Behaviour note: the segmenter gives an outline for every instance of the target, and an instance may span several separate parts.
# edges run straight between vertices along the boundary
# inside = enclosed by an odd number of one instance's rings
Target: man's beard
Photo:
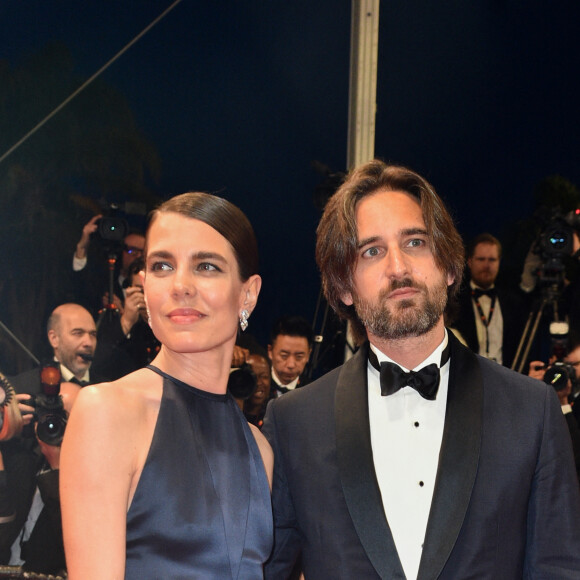
[[[414,281],[410,278],[393,281],[388,288],[383,289],[379,294],[378,300],[375,304],[365,301],[353,293],[354,306],[358,316],[368,332],[378,338],[389,340],[393,340],[422,335],[434,328],[444,312],[447,301],[447,285],[444,276],[441,281],[429,288],[425,285]],[[411,287],[421,290],[413,298],[395,301],[391,308],[387,304],[387,297],[392,291],[407,287]]]

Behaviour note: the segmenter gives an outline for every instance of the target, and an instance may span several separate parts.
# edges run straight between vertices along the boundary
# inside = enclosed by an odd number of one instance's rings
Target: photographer
[[[24,569],[42,573],[55,573],[65,568],[60,519],[59,483],[60,441],[50,438],[51,424],[36,420],[48,414],[60,416],[60,424],[55,422],[57,434],[62,435],[67,415],[81,386],[91,381],[89,371],[96,344],[96,326],[89,312],[78,304],[62,304],[52,312],[47,325],[47,337],[53,349],[54,361],[45,380],[41,380],[41,369],[32,369],[10,379],[15,390],[18,403],[21,436],[6,437],[0,444],[0,506],[6,513],[0,513],[0,564],[22,565]],[[61,378],[65,381],[60,384],[61,400],[57,392],[47,395],[46,384],[57,385]],[[37,429],[41,435],[48,429],[48,437],[37,438]],[[38,429],[40,422],[44,428]]]
[[[18,419],[23,434],[0,442],[0,505],[4,511],[0,516],[0,565],[22,566],[22,570],[46,574],[58,574],[64,570],[65,566],[60,509],[59,484],[60,441],[44,436],[49,442],[42,440],[37,434],[36,414],[40,406],[31,407],[34,398],[29,394],[16,394],[19,412]],[[60,412],[63,417],[67,416],[81,387],[73,383],[61,383],[60,388]]]
[[[562,318],[567,317],[571,329],[576,332],[580,332],[580,230],[580,208],[567,213],[563,218],[557,211],[531,246],[525,259],[523,271],[521,276],[520,287],[524,292],[530,294],[539,288],[544,292],[550,285],[558,287],[555,296],[558,300],[559,313]]]
[[[128,276],[129,268],[135,260],[142,257],[145,243],[145,239],[142,233],[136,230],[129,230],[127,224],[124,219],[116,217],[104,217],[100,214],[90,219],[83,228],[81,237],[78,242],[73,257],[72,266],[78,299],[84,305],[95,313],[110,302],[119,308],[123,306],[125,298],[122,285]],[[113,275],[113,298],[109,296],[109,289],[107,283],[109,277],[108,266],[108,259],[112,254],[116,258]],[[89,250],[92,246],[91,240],[97,233],[103,242],[103,247],[100,252],[94,251],[97,255],[89,257]],[[128,232],[119,241],[115,237],[118,232]],[[119,230],[114,226],[119,224]]]
[[[97,345],[92,366],[93,371],[100,380],[108,382],[115,380],[145,366],[150,363],[159,351],[159,344],[147,322],[147,314],[143,291],[143,284],[140,273],[145,267],[143,259],[136,259],[129,268],[128,275],[124,283],[125,297],[125,303],[121,311],[108,311],[105,316],[101,317],[97,333]]]
[[[572,395],[575,389],[577,392],[578,380],[574,366],[567,361],[568,357],[558,360],[557,356],[552,356],[548,365],[544,365],[543,361],[531,361],[528,373],[530,377],[542,380],[547,384],[553,386],[560,401],[562,412],[565,418],[571,438],[576,468],[579,480],[580,482],[580,425],[573,411],[573,406]],[[575,348],[580,351],[580,345]]]

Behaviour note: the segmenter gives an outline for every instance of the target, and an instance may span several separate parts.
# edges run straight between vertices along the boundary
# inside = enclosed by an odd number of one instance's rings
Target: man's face
[[[291,383],[294,380],[303,372],[309,358],[311,350],[308,343],[308,340],[304,337],[284,335],[278,335],[273,344],[268,346],[268,354],[275,372],[284,385]]]
[[[79,355],[83,354],[93,356],[96,345],[96,328],[94,320],[88,311],[78,305],[66,305],[59,307],[61,310],[59,322],[55,329],[51,329],[48,334],[49,339],[57,360],[69,369],[78,379],[82,378],[91,365],[91,361],[86,361]]]
[[[267,360],[262,356],[256,354],[252,354],[245,360],[251,367],[256,377],[256,389],[250,400],[251,404],[256,405],[264,405],[269,398],[271,382],[271,378],[270,367]]]
[[[490,243],[480,243],[475,247],[473,256],[469,258],[467,262],[471,273],[471,278],[476,285],[484,289],[491,287],[493,285],[498,274],[500,262],[498,245]]]
[[[436,265],[420,206],[414,198],[404,192],[380,191],[363,199],[358,205],[356,211],[358,246],[358,255],[353,274],[353,291],[341,297],[346,305],[354,304],[357,313],[366,329],[369,340],[374,343],[381,340],[393,340],[425,334],[442,321],[442,316],[447,300],[447,286],[453,283],[453,277],[442,272]]]
[[[145,237],[139,234],[130,234],[125,237],[124,243],[124,247],[122,255],[122,270],[125,274],[128,269],[135,260],[142,257],[145,245]]]
[[[568,363],[574,367],[577,380],[580,379],[580,344],[566,356],[564,360],[567,364]]]

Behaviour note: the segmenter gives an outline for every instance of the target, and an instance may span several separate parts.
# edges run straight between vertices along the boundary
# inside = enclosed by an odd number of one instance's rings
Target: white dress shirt
[[[502,365],[503,322],[503,319],[499,300],[496,296],[493,315],[487,328],[483,322],[474,299],[472,298],[472,306],[475,318],[476,328],[479,347],[479,354]],[[489,320],[489,314],[491,306],[492,298],[483,294],[478,300],[486,320]],[[472,289],[480,288],[471,281],[470,285]],[[487,342],[489,339],[489,349]]]
[[[375,469],[386,517],[407,579],[416,579],[419,567],[436,477],[445,418],[449,372],[449,361],[441,369],[439,389],[435,401],[426,400],[408,385],[390,396],[381,396],[379,372],[368,363],[368,397],[371,443]],[[412,370],[418,370],[431,363],[440,364],[442,353],[448,342],[447,331],[443,341],[428,358]],[[380,362],[387,361],[394,362],[371,345]]]

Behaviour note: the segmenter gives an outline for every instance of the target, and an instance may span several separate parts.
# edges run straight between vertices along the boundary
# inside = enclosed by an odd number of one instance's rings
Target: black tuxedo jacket
[[[450,335],[451,351],[449,389],[442,446],[418,579],[456,579],[580,578],[580,495],[574,467],[569,436],[555,392],[541,382],[520,375],[472,353]],[[275,523],[275,548],[266,568],[266,579],[285,579],[297,554],[301,551],[305,576],[316,580],[389,579],[405,578],[385,514],[374,469],[370,437],[367,396],[367,345],[345,364],[306,387],[269,403],[263,431],[273,447],[275,458],[273,500]]]
[[[523,293],[513,293],[500,287],[496,287],[498,300],[501,310],[503,321],[502,352],[502,364],[510,368],[525,326],[528,302]],[[469,347],[474,352],[479,353],[479,344],[477,336],[476,321],[471,294],[471,289],[469,282],[463,285],[458,296],[459,309],[457,320],[451,325],[459,331]]]

